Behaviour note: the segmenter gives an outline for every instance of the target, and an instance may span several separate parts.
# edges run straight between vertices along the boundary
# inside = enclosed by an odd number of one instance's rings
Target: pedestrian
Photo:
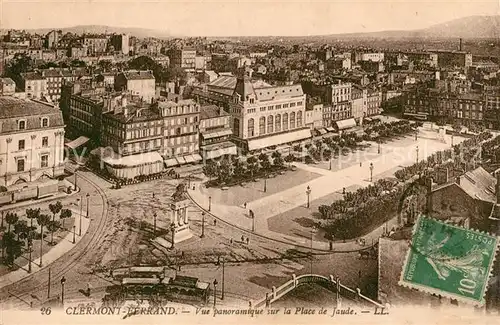
[[[247,205],[246,201],[244,204],[244,208],[246,209]]]
[[[362,162],[360,162],[360,167],[362,167]]]
[[[247,246],[249,243],[249,238],[247,236],[246,240]]]
[[[359,269],[358,275],[360,279],[361,277],[361,271]]]
[[[329,250],[331,251],[333,248],[333,244],[331,240],[329,243]]]
[[[215,227],[216,225],[217,220],[215,218],[213,223]]]
[[[90,283],[87,283],[87,296],[90,297],[91,291],[91,287]]]
[[[241,239],[242,243],[244,243],[244,236],[242,234]]]
[[[230,241],[230,244],[233,244],[233,239],[231,237]]]
[[[155,193],[152,193],[153,200],[155,197]]]

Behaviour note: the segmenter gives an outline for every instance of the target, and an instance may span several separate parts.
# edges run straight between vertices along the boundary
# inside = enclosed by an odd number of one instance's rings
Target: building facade
[[[146,71],[131,70],[119,73],[115,78],[115,90],[120,91],[125,91],[134,96],[142,97],[143,100],[149,103],[154,99],[156,95],[155,84],[155,78],[152,71]]]
[[[124,55],[128,55],[130,50],[129,41],[129,35],[125,34],[115,34],[111,36],[111,44],[113,47],[115,52],[118,52]]]
[[[0,100],[0,185],[6,187],[13,185],[32,182],[46,178],[53,179],[64,174],[64,125],[61,113],[58,108],[34,101],[19,99],[3,95]]]
[[[230,140],[232,136],[231,121],[231,116],[221,107],[214,105],[208,105],[206,106],[201,106],[200,119],[200,153],[205,161],[223,156],[232,155],[237,155],[237,150],[236,145],[232,142]]]
[[[168,54],[170,61],[171,66],[186,69],[196,69],[196,50],[187,48],[183,49],[173,49],[169,50]]]

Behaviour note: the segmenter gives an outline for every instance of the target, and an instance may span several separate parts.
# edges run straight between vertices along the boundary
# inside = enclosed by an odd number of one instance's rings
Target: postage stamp
[[[487,288],[499,242],[497,237],[478,231],[455,226],[422,216],[418,220],[414,226],[412,241],[404,263],[399,285],[481,306],[484,304],[484,298]]]

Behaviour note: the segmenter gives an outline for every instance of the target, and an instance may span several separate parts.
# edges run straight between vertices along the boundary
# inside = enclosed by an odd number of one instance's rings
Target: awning
[[[356,123],[354,118],[350,118],[352,119],[340,120],[342,121],[336,121],[337,126],[339,130],[341,130],[354,127],[356,126]]]
[[[180,165],[185,164],[186,162],[184,158],[185,157],[178,156],[176,157],[175,158]]]
[[[323,135],[327,133],[327,130],[324,128],[316,128],[315,131],[316,131],[321,135]]]
[[[195,161],[193,156],[191,155],[187,155],[182,157],[185,159],[186,163],[193,163]]]
[[[167,168],[170,167],[176,166],[179,165],[179,164],[175,158],[172,158],[164,160],[164,163]]]
[[[65,144],[65,146],[71,148],[71,149],[75,149],[81,146],[89,141],[89,138],[88,138],[84,136],[81,136],[76,139],[70,142]]]
[[[102,161],[106,163],[111,166],[117,166],[117,165],[129,167],[139,166],[152,163],[161,162],[164,160],[158,152],[152,151],[154,152],[150,152],[120,157],[117,154],[115,157],[111,156],[105,157],[101,157]]]
[[[224,129],[224,130],[214,132],[206,133],[202,133],[202,137],[205,139],[209,139],[233,134],[232,133],[232,130],[228,129]]]
[[[336,130],[332,127],[328,127],[325,129],[329,132],[335,132]]]
[[[200,149],[202,149],[204,153],[205,159],[212,159],[220,157],[224,155],[236,155],[237,153],[237,148],[235,144],[231,142],[226,141],[221,143],[209,145],[205,146]]]
[[[252,140],[248,140],[248,146],[250,151],[261,149],[272,146],[275,146],[289,142],[301,140],[311,138],[311,129],[301,129],[299,130],[293,131],[275,135],[263,137],[263,138]]]

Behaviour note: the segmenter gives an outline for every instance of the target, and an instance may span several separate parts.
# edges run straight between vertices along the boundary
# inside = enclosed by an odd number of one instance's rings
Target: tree
[[[217,177],[219,172],[218,173],[219,168],[218,164],[214,161],[213,160],[209,160],[203,167],[202,169],[204,174],[209,177],[210,181],[213,177]]]
[[[58,201],[54,204],[49,204],[49,209],[52,213],[53,215],[52,219],[52,223],[56,222],[55,221],[55,215],[61,211],[62,207],[62,205],[60,201]],[[53,241],[53,231],[51,231],[51,244]],[[56,228],[54,231],[57,230]],[[52,228],[53,230],[53,227]]]
[[[18,222],[19,218],[17,214],[18,213],[13,212],[9,212],[6,214],[5,221],[7,222],[8,226],[8,233],[12,232],[11,231],[11,226],[16,224]]]
[[[70,66],[73,67],[86,67],[86,63],[85,62],[81,60],[75,59],[70,62]]]
[[[17,257],[21,256],[22,252],[22,244],[20,241],[16,240],[14,234],[10,233],[7,233],[2,236],[2,247],[5,248],[5,254],[6,252],[5,260],[6,264],[11,266],[15,263],[14,262]]]
[[[247,163],[248,169],[253,179],[254,175],[258,170],[259,169],[258,164],[258,159],[253,156],[252,156],[247,159]]]
[[[23,53],[16,53],[13,59],[10,60],[6,68],[5,76],[12,78],[17,84],[21,82],[21,74],[28,72],[33,70],[35,66],[34,62],[31,57]]]
[[[218,177],[219,181],[221,184],[226,183],[230,178],[231,180],[232,172],[232,167],[231,162],[227,159],[222,159],[220,162],[218,172]]]
[[[282,168],[284,165],[284,161],[280,152],[276,151],[272,153],[273,163],[274,166],[278,168]]]
[[[112,61],[108,60],[102,60],[98,62],[97,65],[103,72],[107,72],[110,71],[113,66]]]
[[[14,232],[17,236],[17,240],[26,238],[25,237],[25,235],[28,230],[29,226],[28,228],[27,221],[25,220],[19,220],[18,222],[14,224]]]
[[[45,226],[47,226],[50,221],[50,216],[45,214],[40,214],[38,217],[37,222],[41,229],[40,228],[41,238],[41,244],[43,247],[43,231]]]
[[[40,208],[34,209],[33,209],[29,208],[31,209],[26,209],[26,216],[29,220],[30,218],[30,225],[32,228],[33,224],[33,220],[37,220],[40,214]]]
[[[60,227],[60,223],[61,222],[52,220],[47,223],[47,228],[51,233],[51,245],[53,245],[54,244],[53,237],[54,232],[58,230]]]
[[[60,213],[60,218],[62,221],[62,226],[64,229],[64,225],[65,219],[73,217],[72,216],[72,211],[68,209],[62,209]]]
[[[269,171],[270,167],[271,167],[271,163],[269,162],[269,158],[267,154],[263,153],[261,153],[258,158],[259,159],[261,168],[265,171]]]
[[[236,158],[232,160],[233,166],[233,173],[234,177],[238,178],[238,179],[243,177],[246,171],[244,165],[239,158]]]

